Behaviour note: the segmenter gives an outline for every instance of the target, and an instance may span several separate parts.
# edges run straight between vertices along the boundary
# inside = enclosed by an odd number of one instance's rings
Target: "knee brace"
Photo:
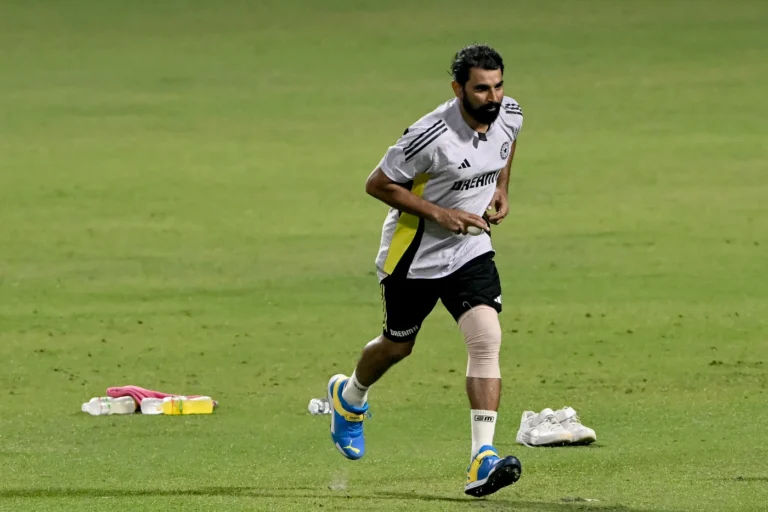
[[[499,363],[499,357],[501,342],[501,329],[496,310],[488,306],[481,305],[471,309],[462,315],[458,321],[459,327],[463,333],[468,353],[467,377],[490,378],[501,378]]]

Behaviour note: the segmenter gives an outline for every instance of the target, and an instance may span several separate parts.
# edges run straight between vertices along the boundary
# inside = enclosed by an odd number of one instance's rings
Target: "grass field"
[[[761,0],[516,2],[481,4],[453,1],[180,1],[11,0],[0,3],[0,361],[0,510],[303,510],[768,511],[768,144],[767,4]],[[362,191],[367,174],[406,126],[451,96],[447,67],[455,49],[476,40],[494,44],[507,59],[506,90],[526,112],[511,184],[512,213],[493,235],[504,289],[504,394],[495,444],[523,461],[524,475],[516,485],[479,502],[462,495],[471,434],[463,380],[466,353],[460,334],[441,306],[428,318],[413,355],[372,389],[367,458],[355,463],[342,459],[329,442],[326,418],[308,416],[306,404],[336,371],[351,372],[362,345],[379,333],[380,306],[373,264],[385,208]],[[80,404],[110,386],[131,383],[173,392],[213,394],[222,407],[210,417],[91,417],[79,412]],[[598,433],[598,444],[587,448],[531,449],[514,444],[522,410],[573,405]]]

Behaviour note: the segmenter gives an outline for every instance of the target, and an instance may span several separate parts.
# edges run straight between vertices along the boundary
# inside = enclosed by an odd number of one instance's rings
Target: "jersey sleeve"
[[[502,108],[499,116],[502,128],[509,137],[511,142],[515,142],[522,128],[523,122],[523,113],[519,103],[513,99],[505,96],[502,103]]]
[[[436,141],[448,131],[448,127],[442,119],[434,119],[420,121],[408,128],[396,143],[389,148],[380,162],[379,167],[388,178],[397,183],[406,183],[413,180],[419,175],[428,171],[432,165],[433,156],[436,145]]]

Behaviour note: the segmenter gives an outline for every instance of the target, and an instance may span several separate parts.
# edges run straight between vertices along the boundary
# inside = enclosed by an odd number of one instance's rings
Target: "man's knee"
[[[463,333],[468,353],[467,377],[500,378],[501,374],[499,364],[499,358],[501,343],[501,330],[496,310],[488,306],[478,306],[467,312],[458,319],[459,326]]]

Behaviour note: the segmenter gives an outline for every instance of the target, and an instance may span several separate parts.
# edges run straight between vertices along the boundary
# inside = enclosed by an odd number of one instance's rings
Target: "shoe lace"
[[[574,415],[570,417],[565,419],[563,423],[567,425],[582,425],[581,421],[578,415],[579,414],[574,414]]]
[[[545,430],[550,431],[561,429],[562,427],[554,415],[548,415],[541,424]]]

